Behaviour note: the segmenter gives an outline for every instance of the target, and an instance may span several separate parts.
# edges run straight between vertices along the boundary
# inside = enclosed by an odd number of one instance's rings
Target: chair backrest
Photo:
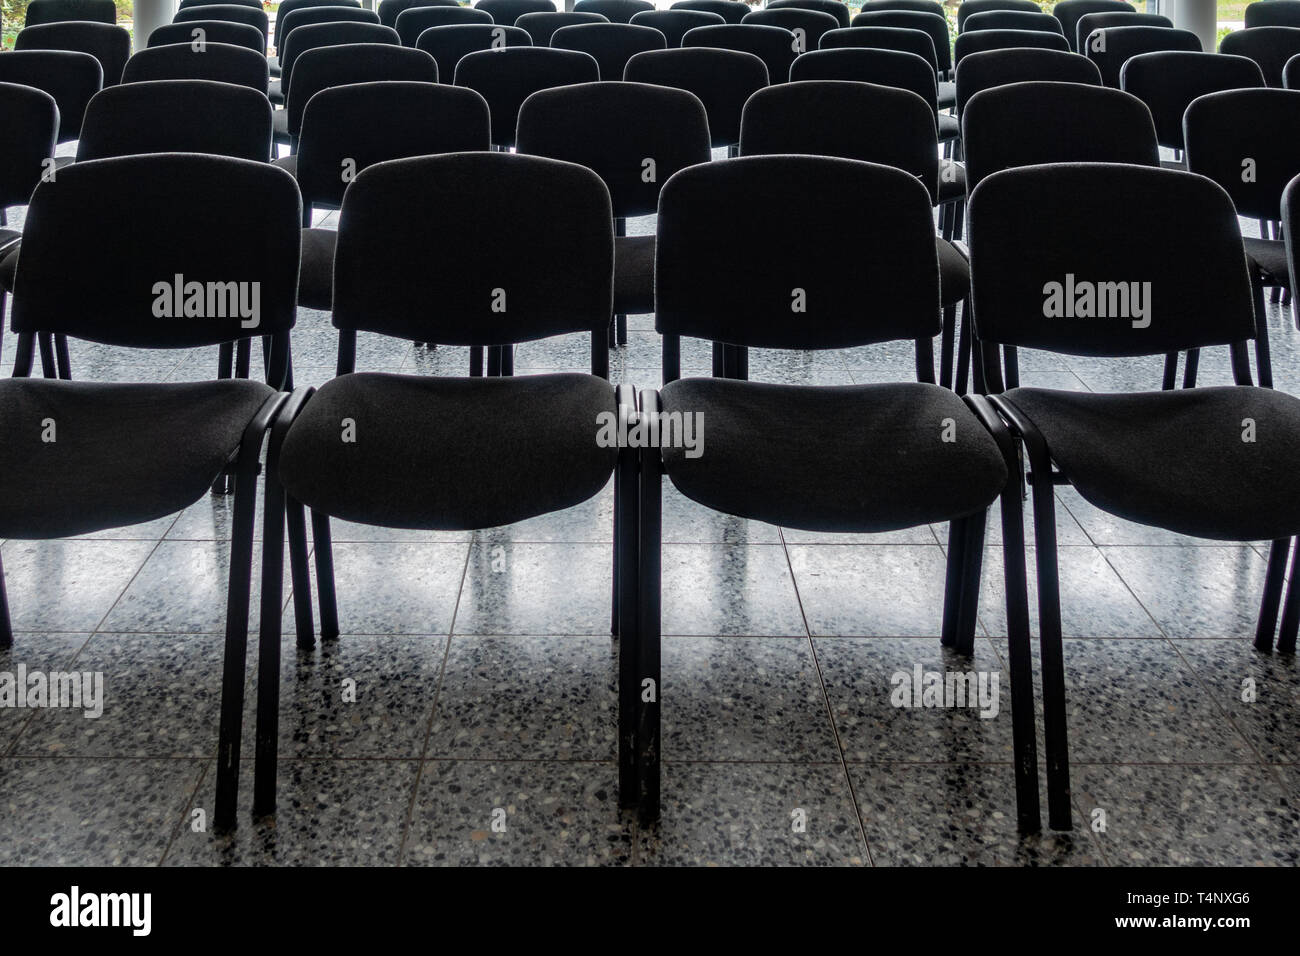
[[[682,47],[712,47],[750,53],[762,59],[767,69],[769,83],[779,83],[788,81],[790,67],[796,55],[793,48],[795,38],[791,32],[782,28],[752,24],[729,24],[695,28],[683,35]]]
[[[172,23],[185,23],[197,20],[214,20],[244,24],[256,27],[261,33],[265,41],[269,41],[269,19],[262,9],[234,4],[210,3],[186,8],[178,10],[173,18]]]
[[[690,92],[673,88],[632,82],[606,81],[540,91],[529,96],[519,110],[517,152],[576,163],[595,171],[607,185],[614,218],[654,215],[662,184],[681,168],[710,161],[710,136],[704,105]]]
[[[435,7],[440,6],[449,8],[453,6],[459,6],[457,0],[381,0],[378,6],[378,12],[379,22],[383,25],[396,28],[397,21],[401,13],[407,10],[420,7]]]
[[[508,26],[513,25],[518,18],[526,13],[537,12],[556,12],[557,8],[551,0],[478,0],[474,7],[489,13],[496,24]]]
[[[0,141],[0,210],[12,205],[26,205],[47,167],[47,160],[53,156],[59,128],[59,111],[54,97],[41,89],[8,82],[0,82],[0,112],[5,116],[6,134]]]
[[[1220,43],[1219,52],[1225,54],[1245,56],[1259,64],[1267,85],[1280,88],[1283,84],[1283,70],[1286,63],[1291,57],[1300,54],[1300,27],[1269,26],[1235,31],[1226,35]]]
[[[925,13],[933,15],[945,16],[943,4],[937,0],[868,0],[863,3],[861,12],[880,11],[905,11]]]
[[[449,85],[404,81],[383,81],[352,84],[320,90],[308,102],[303,115],[297,154],[297,180],[306,204],[341,205],[347,185],[361,170],[381,162],[413,156],[490,149],[490,120],[487,102],[474,91]]]
[[[1190,31],[1159,27],[1137,26],[1124,26],[1095,30],[1087,37],[1081,51],[1100,68],[1105,86],[1119,88],[1121,69],[1128,59],[1139,54],[1163,51],[1202,52],[1200,38]]]
[[[902,170],[853,160],[803,155],[748,157],[690,167],[666,182],[660,200],[655,273],[656,329],[665,336],[686,336],[759,348],[818,349],[850,347],[888,341],[929,339],[940,332],[938,261],[929,193],[917,178]]]
[[[1006,170],[986,178],[968,200],[973,306],[977,339],[982,344],[1022,346],[1070,354],[1105,356],[1155,355],[1192,348],[1245,342],[1256,334],[1251,289],[1235,210],[1227,194],[1213,182],[1188,172],[1130,165],[1087,163],[1042,165]],[[1135,269],[1131,249],[1144,249],[1141,265]],[[1001,390],[1001,382],[990,382],[990,390]]]
[[[655,10],[655,5],[647,0],[577,0],[573,7],[575,12],[588,12],[597,14],[614,23],[630,23],[636,14]]]
[[[89,21],[110,24],[116,24],[116,6],[113,0],[31,0],[26,9],[24,27],[49,23],[71,21]]]
[[[1300,132],[1300,91],[1273,89],[1240,89],[1210,93],[1197,98],[1188,105],[1183,121],[1188,169],[1214,180],[1231,196],[1239,215],[1272,221],[1281,220],[1280,202],[1284,188],[1300,171],[1300,155],[1294,147]]]
[[[297,9],[277,19],[274,38],[276,50],[283,51],[287,38],[293,30],[299,27],[313,24],[342,22],[379,23],[379,17],[375,11],[354,7],[316,6]]]
[[[93,95],[101,88],[103,72],[99,61],[90,54],[70,51],[38,50],[0,52],[0,81],[28,86],[44,91],[53,97],[57,103],[59,120],[57,141],[61,143],[76,140],[79,136],[86,106]]]
[[[528,32],[534,46],[549,46],[553,33],[562,27],[583,24],[612,22],[602,15],[592,12],[542,12],[523,14],[514,25]]]
[[[419,37],[425,30],[435,27],[464,24],[493,24],[491,16],[484,11],[458,6],[421,6],[402,11],[398,16],[396,29],[403,46],[414,47]]]
[[[1290,89],[1295,89],[1300,88],[1300,53],[1288,59],[1283,70],[1283,88]]]
[[[1297,231],[1300,227],[1300,176],[1289,183],[1283,193],[1282,208],[1282,223],[1292,290],[1300,287],[1296,285],[1300,272],[1300,235]]]
[[[1105,11],[1085,14],[1076,21],[1074,42],[1078,50],[1083,51],[1084,43],[1094,30],[1124,26],[1149,26],[1173,28],[1174,24],[1169,18],[1161,15],[1124,11]]]
[[[412,158],[377,164],[363,171],[348,189],[340,216],[334,270],[333,324],[343,332],[370,331],[410,340],[455,345],[493,345],[530,341],[561,334],[590,331],[594,347],[607,355],[607,328],[612,307],[613,223],[607,190],[597,174],[581,166],[538,157],[496,152],[478,152]]]
[[[1101,86],[1101,75],[1096,65],[1081,55],[1061,50],[1018,48],[972,53],[963,59],[956,80],[956,105],[959,116],[971,98],[981,91],[1012,83],[1036,81],[1050,81]]]
[[[562,27],[552,35],[550,46],[555,49],[582,52],[591,56],[597,61],[600,79],[618,81],[622,79],[627,62],[637,53],[665,49],[666,43],[664,35],[653,28],[617,23],[599,23]]]
[[[305,25],[294,29],[287,35],[280,50],[281,82],[287,100],[292,81],[292,74],[298,58],[306,52],[314,49],[347,44],[371,44],[400,46],[400,38],[394,29],[371,23],[341,22],[331,22]]]
[[[1258,64],[1245,57],[1199,52],[1164,51],[1137,55],[1128,60],[1121,70],[1120,87],[1143,101],[1152,113],[1159,143],[1163,146],[1180,150],[1184,148],[1183,118],[1187,108],[1197,97],[1225,90],[1264,87],[1265,81]]]
[[[746,105],[742,122],[740,151],[743,156],[793,154],[828,156],[877,163],[909,172],[924,184],[933,203],[937,198],[939,163],[932,104],[908,91],[864,82],[833,80],[794,81],[757,92]],[[911,56],[890,51],[850,51],[901,56]]]
[[[1159,151],[1151,115],[1142,102],[1132,95],[1106,87],[1069,83],[1032,81],[1004,85],[982,91],[970,99],[962,116],[968,190],[973,190],[985,178],[1007,168],[1052,163],[1126,163],[1159,167]]]
[[[291,175],[268,163],[210,155],[167,153],[88,161],[61,168],[56,183],[42,183],[31,199],[16,276],[12,328],[20,334],[53,331],[100,343],[141,348],[186,348],[229,342],[255,335],[285,336],[295,321],[301,227],[298,190]],[[255,303],[256,326],[248,326],[231,299],[245,297]],[[129,241],[123,241],[123,221],[129,222]],[[200,315],[186,314],[201,299]]]
[[[844,81],[873,84],[911,92],[929,105],[933,124],[937,129],[938,117],[937,97],[938,87],[935,73],[927,61],[917,55],[891,50],[852,48],[818,50],[798,58],[791,69],[791,81]]]
[[[359,43],[314,48],[304,52],[295,65],[293,78],[286,95],[287,129],[292,139],[300,132],[303,110],[316,93],[329,87],[388,80],[437,83],[439,78],[436,60],[424,51],[384,43]]]
[[[1036,30],[1061,33],[1062,28],[1059,20],[1050,14],[1017,10],[997,10],[973,14],[966,19],[963,29],[966,32],[976,32],[980,30],[1010,29],[1017,30]]]
[[[148,37],[147,48],[181,44],[218,43],[243,47],[265,59],[266,49],[264,38],[255,26],[226,21],[210,20],[166,24],[156,27]]]
[[[676,0],[669,8],[675,10],[690,10],[714,13],[722,16],[726,24],[739,24],[745,15],[752,9],[749,5],[738,0]]]
[[[266,57],[244,47],[212,42],[197,49],[187,42],[147,48],[136,53],[127,62],[123,75],[123,85],[146,81],[183,80],[203,80],[243,86],[266,95],[269,82],[269,69]]]
[[[136,154],[172,152],[183,153],[205,153],[266,162],[271,154],[272,130],[271,106],[265,95],[245,86],[206,80],[182,79],[134,82],[108,88],[95,95],[88,106],[77,151],[77,162]]]
[[[958,35],[954,45],[954,60],[960,74],[960,65],[967,56],[986,51],[1021,49],[1042,49],[1069,52],[1071,48],[1066,38],[1060,34],[1041,31],[1007,30],[982,30],[973,32],[968,31]]]
[[[640,53],[628,61],[623,78],[630,82],[654,84],[689,91],[701,101],[706,111],[712,148],[729,147],[739,143],[741,118],[744,105],[752,94],[768,85],[767,69],[762,60],[753,54],[732,50],[699,47],[670,49]]]
[[[1014,11],[1036,13],[1041,12],[1042,8],[1035,0],[965,0],[958,5],[956,17],[959,34],[966,29],[965,25],[969,17],[981,13],[993,11]]]
[[[472,52],[462,57],[456,66],[455,85],[468,87],[480,93],[489,104],[492,123],[492,143],[504,147],[514,146],[519,109],[524,100],[537,91],[559,86],[598,81],[600,77],[597,61],[587,53],[529,46]]]
[[[1053,8],[1052,13],[1061,21],[1063,33],[1070,45],[1070,49],[1079,52],[1077,44],[1077,25],[1079,18],[1087,14],[1103,12],[1137,12],[1134,6],[1122,0],[1062,0]]]
[[[743,18],[742,23],[774,26],[786,29],[794,34],[797,45],[797,53],[803,53],[817,49],[823,34],[841,27],[837,18],[828,13],[800,8],[787,7],[752,11]]]
[[[852,27],[828,32],[822,37],[820,49],[860,48],[892,50],[920,56],[928,62],[937,73],[937,56],[932,39],[928,33],[919,30],[893,27]]]
[[[102,70],[102,85],[106,87],[120,82],[124,66],[130,55],[131,41],[128,31],[119,26],[87,21],[67,21],[22,28],[15,40],[14,50],[61,50],[91,54],[98,60]]]
[[[1300,27],[1300,0],[1258,0],[1247,5],[1244,11],[1244,22],[1247,29],[1265,26],[1283,26]]]
[[[839,28],[849,28],[851,21],[851,14],[847,5],[841,0],[770,0],[765,7],[770,10],[790,8],[811,10],[829,14],[835,17]]]
[[[942,74],[952,69],[953,64],[950,37],[946,18],[940,15],[912,10],[875,10],[877,3],[883,3],[889,0],[875,0],[864,5],[864,11],[853,18],[852,26],[896,27],[922,30],[930,35],[935,48],[938,71]]]
[[[681,47],[682,38],[686,32],[697,27],[724,24],[724,20],[720,15],[701,11],[679,10],[655,10],[641,12],[634,15],[630,22],[634,25],[649,27],[659,30],[665,37],[667,50]]]
[[[421,33],[416,42],[416,48],[429,53],[438,64],[440,81],[444,83],[454,83],[458,62],[462,57],[472,52],[489,51],[502,45],[507,47],[530,46],[532,41],[526,31],[515,27],[479,23],[431,27]]]
[[[327,6],[332,7],[361,7],[361,0],[281,0],[277,10],[277,20],[281,20],[295,11],[306,8]]]
[[[221,2],[233,5],[245,6],[253,8],[262,9],[263,7],[261,0],[221,0]],[[211,4],[215,0],[180,0],[177,9],[184,9],[195,6],[199,6]]]

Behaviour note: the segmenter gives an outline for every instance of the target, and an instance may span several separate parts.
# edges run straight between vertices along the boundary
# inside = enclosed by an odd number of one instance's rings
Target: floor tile
[[[456,634],[610,634],[612,608],[612,544],[563,544],[500,542],[478,536],[471,546],[455,624]]]
[[[806,633],[784,550],[778,546],[760,545],[672,544],[662,547],[662,634],[728,635],[733,634],[788,636]]]
[[[905,636],[940,635],[946,562],[939,546],[874,546],[862,547],[818,545],[789,547],[790,561],[807,623],[813,636]]]
[[[14,630],[81,632],[96,629],[156,546],[152,541],[63,540],[46,541],[7,541],[3,549],[4,571]]]

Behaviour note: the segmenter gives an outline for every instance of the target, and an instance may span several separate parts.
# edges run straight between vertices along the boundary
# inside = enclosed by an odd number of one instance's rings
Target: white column
[[[1173,20],[1175,27],[1193,32],[1200,38],[1203,52],[1216,52],[1217,16],[1217,7],[1216,0],[1166,0],[1165,6],[1170,12],[1165,13]]]
[[[159,26],[170,23],[178,5],[178,0],[133,0],[133,18],[134,50],[145,49],[150,33]]]

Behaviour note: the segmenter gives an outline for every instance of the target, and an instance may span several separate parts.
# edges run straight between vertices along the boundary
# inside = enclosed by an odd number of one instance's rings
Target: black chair
[[[556,12],[557,8],[551,0],[479,0],[473,7],[488,13],[492,16],[495,23],[505,26],[512,26],[519,17],[527,13],[536,12]]]
[[[1283,74],[1283,87],[1287,89],[1295,89],[1300,88],[1300,53],[1288,59],[1284,67]]]
[[[1292,56],[1300,55],[1300,28],[1294,27],[1271,26],[1235,31],[1227,34],[1220,43],[1219,52],[1223,54],[1245,56],[1259,64],[1268,87],[1283,87],[1283,70],[1286,63]]]
[[[534,46],[549,46],[553,33],[562,27],[574,25],[611,22],[601,14],[589,12],[536,12],[522,15],[516,22],[517,27],[528,32]]]
[[[640,13],[654,11],[656,6],[648,0],[577,0],[573,8],[575,12],[598,14],[613,23],[631,23],[634,16]]]
[[[193,44],[200,40],[205,43],[217,43],[243,47],[266,58],[266,49],[264,37],[256,27],[227,21],[209,20],[164,24],[154,29],[148,37],[147,48],[180,44]]]
[[[383,25],[396,28],[398,19],[401,13],[407,10],[423,7],[446,7],[459,6],[456,0],[381,0],[378,6],[378,11],[379,22]]]
[[[968,17],[963,28],[963,32],[975,32],[988,29],[1013,30],[1036,30],[1060,33],[1062,28],[1059,20],[1050,14],[1017,10],[994,10],[975,14]]]
[[[773,10],[790,8],[811,10],[828,14],[835,17],[839,28],[849,28],[851,21],[851,14],[847,4],[839,0],[771,0],[766,5],[766,9]]]
[[[762,59],[767,69],[769,84],[788,82],[790,67],[796,56],[793,46],[796,39],[791,32],[777,27],[752,24],[729,24],[695,28],[687,32],[682,39],[682,48],[705,47],[739,51],[752,54]]]
[[[904,9],[876,11],[873,8],[890,0],[873,0],[852,21],[853,27],[890,27],[921,30],[929,34],[935,49],[937,71],[939,78],[938,104],[941,110],[955,106],[955,88],[950,80],[954,64],[947,20],[941,15]]]
[[[1083,16],[1091,13],[1118,12],[1137,13],[1136,8],[1123,0],[1063,0],[1053,7],[1052,14],[1061,22],[1063,34],[1067,40],[1072,51],[1081,52],[1078,47],[1077,28],[1078,20]]]
[[[417,39],[416,48],[430,54],[438,64],[440,78],[443,83],[453,82],[459,60],[469,53],[492,50],[502,44],[507,47],[530,46],[532,41],[526,31],[515,27],[500,27],[488,24],[459,24],[426,29]]]
[[[414,47],[419,37],[425,30],[441,26],[467,24],[493,24],[491,17],[487,12],[467,7],[438,5],[416,7],[403,11],[398,15],[396,29],[403,46]]]
[[[1300,0],[1260,0],[1247,5],[1244,12],[1244,22],[1247,29],[1268,26],[1281,26],[1300,27]]]
[[[235,484],[214,823],[219,832],[235,828],[259,451],[267,428],[286,397],[274,387],[246,379],[183,383],[110,384],[30,379],[34,337],[53,332],[107,345],[134,348],[197,348],[232,342],[253,333],[269,338],[276,386],[284,380],[289,359],[289,331],[294,326],[298,244],[298,192],[289,175],[266,164],[204,155],[170,154],[129,157],[74,164],[33,195],[25,230],[12,323],[19,337],[14,378],[0,382],[0,526],[4,538],[42,540],[145,522],[178,512],[202,498],[218,475],[234,474]],[[206,285],[197,319],[183,319],[191,294],[173,286],[173,276]],[[46,443],[30,423],[50,418],[58,422],[58,442]],[[0,611],[0,643],[11,643],[8,609]],[[124,210],[130,210],[130,242],[122,242]],[[248,308],[248,284],[257,282],[255,308]],[[294,546],[295,566],[307,552]]]
[[[781,27],[795,35],[799,54],[818,49],[821,38],[827,32],[841,28],[838,19],[828,13],[793,7],[757,10],[743,17],[742,23]]]
[[[371,23],[353,22],[328,22],[300,26],[295,28],[285,36],[280,52],[281,78],[271,84],[271,102],[287,102],[292,82],[293,70],[298,58],[306,52],[315,49],[346,44],[401,45],[400,37],[394,29]]]
[[[631,700],[637,707],[634,751],[641,817],[651,821],[659,814],[660,734],[661,486],[664,473],[681,494],[716,511],[808,531],[881,532],[933,522],[951,522],[942,643],[969,654],[973,642],[984,527],[988,507],[1003,493],[1003,509],[1019,510],[1019,481],[1007,465],[1010,443],[990,436],[980,417],[993,418],[980,398],[963,399],[935,385],[929,344],[939,329],[937,261],[929,192],[912,174],[881,165],[813,156],[757,156],[691,167],[667,182],[660,200],[660,246],[656,267],[656,326],[664,340],[663,392],[642,392],[641,412],[662,422],[701,414],[709,426],[708,453],[694,457],[672,440],[642,451],[638,652],[633,684],[651,681],[660,694]],[[831,349],[910,340],[916,343],[918,382],[839,387],[771,385],[718,378],[680,378],[680,342],[682,335],[756,348]],[[1017,629],[1009,641],[1018,821],[1026,833],[1039,828],[1028,635]],[[1018,583],[1024,560],[1015,529],[1006,548],[1008,581]],[[956,427],[955,442],[936,441],[934,424],[948,419]],[[764,249],[762,270],[755,270],[751,251]],[[798,293],[807,311],[791,309]]]
[[[188,23],[194,21],[214,20],[249,25],[259,29],[264,40],[263,52],[269,44],[269,21],[267,15],[262,9],[234,4],[215,3],[193,6],[178,10],[173,18],[172,23]]]
[[[613,302],[610,319],[612,340],[621,346],[627,343],[626,314],[654,312],[655,236],[626,236],[626,218],[655,215],[662,185],[681,168],[710,161],[710,136],[705,107],[691,92],[643,83],[604,81],[541,91],[529,96],[519,110],[517,151],[575,163],[596,171],[608,188],[615,228]]]
[[[1137,55],[1162,51],[1196,53],[1202,52],[1200,38],[1190,31],[1160,27],[1124,26],[1096,30],[1087,37],[1081,51],[1098,66],[1106,86],[1118,89],[1120,85],[1120,73],[1127,60]]]
[[[122,80],[123,84],[160,80],[206,80],[249,87],[266,97],[269,80],[269,71],[265,56],[243,47],[211,42],[198,51],[192,44],[184,43],[150,47],[136,53],[127,61]]]
[[[311,508],[323,638],[339,635],[329,524],[332,518],[388,527],[467,530],[494,527],[577,505],[597,494],[615,474],[615,578],[619,599],[621,659],[630,665],[635,647],[636,478],[633,455],[598,440],[600,423],[634,415],[635,393],[609,384],[605,331],[610,303],[613,242],[608,194],[596,174],[581,167],[534,157],[488,152],[398,160],[368,168],[349,188],[340,217],[333,322],[339,332],[338,375],[312,394],[299,392],[278,421],[268,450],[267,543],[281,541],[281,503]],[[436,343],[502,347],[568,333],[591,334],[592,373],[458,378],[354,372],[358,332]],[[255,815],[275,810],[280,638],[279,614],[261,614]],[[278,607],[282,595],[280,547],[266,547],[263,566],[263,607]],[[360,443],[340,443],[338,414],[354,419]],[[620,676],[621,699],[637,694],[629,665]],[[620,732],[621,765],[631,766],[631,734]],[[309,620],[297,633],[299,646],[315,643]],[[619,794],[621,802],[635,802],[631,787]]]
[[[223,0],[223,2],[234,5],[244,6],[262,9],[263,7],[261,0]],[[180,0],[177,9],[185,9],[190,7],[211,4],[213,0]]]
[[[40,89],[54,97],[59,109],[58,143],[69,142],[78,139],[86,105],[90,99],[102,86],[103,71],[99,60],[90,54],[72,51],[28,50],[0,52],[0,82],[15,83]]]
[[[1065,51],[1027,48],[1017,48],[973,53],[962,59],[960,68],[957,72],[957,111],[959,116],[964,112],[966,105],[975,94],[985,90],[1012,83],[1035,81],[1051,81],[1101,86],[1100,70],[1084,56]]]
[[[351,6],[313,6],[299,8],[277,18],[274,39],[274,43],[277,50],[283,49],[284,44],[291,31],[300,26],[323,23],[343,22],[380,23],[380,17],[375,11]]]
[[[277,9],[276,36],[276,47],[280,46],[282,38],[280,34],[283,28],[287,33],[286,19],[291,17],[299,10],[326,7],[336,10],[346,7],[356,9],[361,7],[361,0],[281,0]],[[279,76],[280,66],[278,57],[268,57],[273,76]],[[292,24],[294,20],[290,19],[288,23]]]
[[[1069,484],[1092,505],[1126,520],[1187,535],[1218,540],[1281,540],[1283,557],[1287,538],[1300,531],[1300,501],[1279,477],[1300,466],[1300,400],[1271,389],[1252,387],[1246,345],[1256,329],[1236,213],[1225,191],[1202,177],[1181,171],[1125,165],[1082,164],[1038,166],[1005,171],[986,178],[971,196],[972,277],[977,336],[993,403],[1024,447],[1033,499],[1049,818],[1052,829],[1071,828],[1065,682],[1054,505],[1056,485]],[[1035,388],[1003,388],[997,352],[1021,347],[1101,357],[1150,355],[1222,345],[1229,346],[1236,386],[1122,393],[1094,393]],[[1101,292],[1106,316],[1072,318],[1086,308],[1086,291]],[[1243,420],[1270,423],[1250,443],[1242,442]],[[1143,249],[1142,281],[1133,285],[1131,251]],[[1281,574],[1266,584],[1266,603],[1280,594]],[[1075,280],[1089,283],[1074,296],[1067,289]],[[1032,246],[1019,241],[1033,233]]]
[[[753,9],[749,5],[738,0],[678,0],[670,5],[672,10],[689,10],[713,13],[723,17],[725,24],[739,24],[745,15]]]
[[[130,34],[123,27],[88,21],[70,21],[43,24],[22,29],[15,38],[15,51],[38,50],[58,50],[91,54],[98,60],[102,70],[102,87],[112,86],[120,82],[123,69],[131,51]]]
[[[586,53],[597,61],[600,79],[621,81],[627,62],[638,53],[665,49],[665,36],[653,28],[617,23],[599,23],[561,27],[552,35],[550,46],[554,49]]]
[[[931,36],[924,31],[893,27],[852,27],[830,31],[824,34],[819,45],[819,49],[859,48],[892,50],[918,55],[934,65],[937,77],[937,56]]]
[[[677,10],[655,10],[636,13],[630,22],[634,25],[655,28],[665,35],[667,49],[681,48],[682,38],[686,32],[697,27],[725,24],[724,19],[720,15],[701,11]]]
[[[508,47],[497,50],[472,52],[462,57],[456,66],[455,85],[474,89],[488,102],[491,115],[493,144],[504,149],[514,146],[519,109],[524,100],[537,91],[554,87],[598,81],[600,77],[597,61],[587,53],[549,48]]]
[[[954,44],[954,60],[960,74],[961,65],[966,57],[978,53],[994,51],[1032,49],[1070,52],[1070,46],[1064,35],[1042,31],[1004,30],[983,30],[972,32],[968,31],[958,35]]]
[[[733,149],[739,144],[741,115],[745,103],[752,94],[768,85],[767,69],[760,57],[739,51],[697,47],[682,49],[670,49],[640,53],[628,61],[623,77],[628,82],[646,83],[686,90],[692,93],[703,103],[707,115],[712,147]]]
[[[113,0],[30,0],[25,12],[24,26],[31,26],[49,23],[73,21],[87,21],[111,24],[116,24],[116,6]]]
[[[863,3],[861,12],[884,11],[903,11],[924,13],[932,15],[945,16],[943,4],[937,0],[870,0]]]
[[[963,0],[958,6],[956,15],[958,32],[964,32],[966,21],[970,16],[985,12],[1004,10],[1035,13],[1041,12],[1042,8],[1035,0]]]
[[[1175,28],[1173,22],[1167,17],[1155,14],[1140,13],[1128,11],[1105,11],[1085,14],[1077,19],[1075,28],[1076,32],[1074,38],[1077,49],[1082,52],[1084,48],[1084,43],[1093,31],[1112,27],[1135,26],[1163,27],[1169,29]]]

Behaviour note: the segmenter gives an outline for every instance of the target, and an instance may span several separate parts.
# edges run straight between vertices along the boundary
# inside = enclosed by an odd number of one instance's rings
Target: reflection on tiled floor
[[[391,531],[334,523],[342,638],[303,652],[294,645],[287,587],[281,670],[279,798],[275,820],[250,820],[256,640],[250,654],[240,826],[231,838],[211,837],[230,500],[206,497],[175,518],[68,541],[2,543],[17,638],[0,668],[102,670],[107,697],[103,716],[0,708],[0,864],[637,864],[1000,865],[1295,864],[1300,856],[1300,676],[1294,659],[1256,653],[1251,640],[1267,548],[1195,541],[1109,518],[1067,488],[1058,493],[1075,830],[1022,840],[1016,834],[999,528],[990,526],[976,653],[966,660],[938,646],[947,528],[939,526],[880,536],[806,534],[711,513],[664,487],[663,816],[658,827],[642,827],[617,808],[615,642],[608,636],[611,488],[571,511],[472,534]],[[754,356],[754,378],[821,385],[910,378],[914,368],[906,348]],[[893,706],[890,693],[915,668],[996,675],[1003,695],[997,714]],[[1029,355],[1022,359],[1026,383],[1096,390],[1158,386],[1160,362]],[[212,375],[214,354],[124,353],[73,343],[74,370],[79,379],[190,379]],[[463,375],[466,352],[361,338],[359,368]],[[294,340],[300,383],[331,377],[336,342],[326,314],[302,310]],[[631,317],[631,343],[611,361],[615,380],[657,385],[660,351],[650,315]],[[1276,303],[1269,317],[1277,385],[1300,395],[1300,334]],[[582,368],[588,344],[576,336],[519,347],[518,372]],[[685,368],[707,373],[708,349],[685,342]],[[1218,382],[1227,360],[1207,352],[1201,378]],[[5,334],[3,374],[12,366],[14,336]]]

